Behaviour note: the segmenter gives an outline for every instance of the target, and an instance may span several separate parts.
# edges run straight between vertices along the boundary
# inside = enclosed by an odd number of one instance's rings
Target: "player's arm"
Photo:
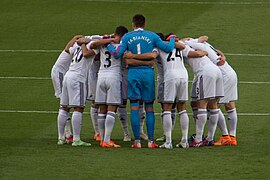
[[[130,52],[126,52],[124,55],[124,58],[130,59],[145,60],[151,60],[155,59],[158,55],[159,54],[155,51],[154,51],[150,53],[138,54],[134,54]]]
[[[66,51],[69,55],[70,53],[69,51],[70,47],[72,47],[77,40],[83,37],[82,35],[77,35],[73,37],[67,44],[65,48],[65,53]]]
[[[147,61],[143,60],[133,59],[125,58],[126,64],[129,66],[154,66],[154,60],[149,60]]]
[[[176,37],[175,35],[171,35],[169,42],[170,43],[165,43],[165,42],[161,40],[161,38],[156,35],[155,43],[154,45],[158,48],[162,50],[167,53],[171,52],[174,49],[175,45],[175,37]]]
[[[85,43],[81,45],[82,49],[82,51],[83,57],[87,58],[91,57],[95,55],[95,53],[91,48],[89,49],[87,48]]]
[[[104,39],[96,41],[92,43],[91,42],[90,48],[93,49],[97,49],[99,46],[111,44],[109,43],[114,42],[114,39],[112,38],[109,39]]]
[[[209,55],[208,54],[206,51],[198,50],[194,51],[189,51],[188,53],[188,57],[191,58],[197,58],[205,56]]]
[[[177,42],[175,42],[175,48],[177,48],[181,50],[185,49],[186,47],[183,43]]]
[[[220,55],[221,56],[221,60],[222,60],[226,61],[226,57],[225,57],[224,53],[217,49],[215,49]]]
[[[200,43],[202,43],[208,41],[208,36],[201,36],[196,40]]]
[[[124,35],[121,41],[120,46],[119,45],[116,49],[111,45],[109,44],[107,47],[107,48],[111,55],[115,57],[117,59],[121,57],[127,49],[127,41],[125,37],[127,36],[125,35]]]

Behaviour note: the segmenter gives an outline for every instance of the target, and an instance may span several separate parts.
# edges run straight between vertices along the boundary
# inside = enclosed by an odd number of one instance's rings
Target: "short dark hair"
[[[175,33],[170,33],[164,36],[166,37],[164,39],[166,40],[169,36],[174,34]]]
[[[128,29],[126,27],[122,26],[118,26],[115,31],[115,35],[118,35],[122,37],[123,35],[124,37],[124,33],[125,35],[128,31]]]
[[[163,33],[156,33],[161,39],[162,40],[164,41],[165,39],[165,37]]]
[[[144,27],[145,25],[145,17],[141,14],[137,14],[133,16],[132,21],[136,27]]]

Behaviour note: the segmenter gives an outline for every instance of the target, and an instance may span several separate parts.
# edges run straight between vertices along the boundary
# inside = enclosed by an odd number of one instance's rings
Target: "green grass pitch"
[[[86,0],[0,0],[0,7],[0,142],[0,179],[121,179],[269,179],[270,156],[269,133],[270,125],[269,121],[270,115],[269,101],[270,97],[270,61],[269,44],[270,36],[269,32],[270,26],[270,2],[266,0],[255,1],[251,0],[210,0],[206,1],[200,0],[185,1],[169,0],[136,1],[104,0],[100,1]],[[237,72],[239,80],[239,101],[236,106],[239,116],[237,136],[239,145],[235,147],[211,147],[167,150],[161,149],[130,149],[131,143],[122,143],[122,133],[118,119],[111,137],[123,147],[119,149],[101,149],[93,139],[93,131],[88,113],[83,115],[82,139],[92,143],[92,147],[73,148],[69,145],[57,146],[57,131],[56,114],[59,104],[54,95],[50,75],[50,70],[60,52],[74,35],[79,34],[87,35],[113,33],[116,26],[123,25],[131,29],[131,17],[137,13],[143,13],[147,19],[147,29],[154,31],[167,33],[173,32],[182,37],[195,37],[201,35],[209,35],[209,41],[224,52],[228,61]],[[179,140],[180,136],[179,117],[173,133],[173,141],[175,145]],[[159,114],[157,115],[155,137],[161,136],[162,132]],[[194,132],[194,123],[190,115],[190,134]],[[41,79],[21,79],[8,77],[41,77]],[[49,52],[35,52],[30,50],[57,50]],[[156,112],[160,112],[159,104],[155,104]],[[217,130],[216,139],[220,136],[221,131]],[[89,101],[85,111],[89,113]],[[189,69],[190,81],[193,76]]]

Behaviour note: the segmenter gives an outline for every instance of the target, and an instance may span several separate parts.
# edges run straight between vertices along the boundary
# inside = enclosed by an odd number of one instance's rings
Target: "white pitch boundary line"
[[[0,49],[0,53],[3,52],[3,53],[7,52],[18,53],[16,52],[27,53],[59,53],[63,51],[61,50],[22,50],[24,49],[20,50],[14,50],[6,49],[8,50],[2,49]],[[270,57],[270,54],[253,54],[237,53],[224,53],[225,55],[232,56],[244,56],[259,57]]]
[[[112,2],[119,3],[146,3],[159,4],[163,3],[161,4],[202,4],[219,5],[265,5],[270,4],[270,2],[192,2],[184,1],[186,2],[166,1],[143,1],[125,0],[126,1],[122,0],[85,0],[83,1],[94,2],[109,2],[114,3]]]
[[[49,77],[0,77],[0,79],[18,79],[33,80],[51,80],[51,78]],[[238,82],[241,84],[270,84],[270,82],[255,82],[243,81]],[[192,81],[189,81],[190,84]]]
[[[39,111],[23,110],[0,110],[0,113],[30,113],[45,114],[58,114],[58,111]],[[236,113],[240,116],[270,116],[270,113],[238,113],[240,112]],[[89,112],[85,112],[82,114],[89,114]],[[160,115],[160,113],[155,113],[155,115]],[[192,113],[187,113],[190,115],[192,115]],[[128,114],[130,114],[129,112]]]

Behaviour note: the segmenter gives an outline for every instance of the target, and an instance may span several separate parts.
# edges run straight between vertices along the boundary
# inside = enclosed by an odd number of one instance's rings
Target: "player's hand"
[[[172,38],[176,39],[175,40],[175,41],[179,41],[179,38],[175,35],[174,34],[170,35],[169,37],[167,37],[166,41],[168,41]]]
[[[86,44],[90,42],[91,40],[89,38],[85,38],[83,37],[77,40],[77,44],[81,46],[82,44]]]
[[[77,35],[72,38],[75,40],[77,40],[84,37],[83,35]]]
[[[217,63],[217,66],[221,66],[225,64],[226,61],[225,60],[221,58]]]
[[[148,65],[152,67],[153,67],[155,62],[153,61],[155,60],[150,60],[149,62],[148,60]]]
[[[133,56],[133,55],[134,54],[129,51],[127,51],[125,52],[123,57],[129,59],[135,58]]]

